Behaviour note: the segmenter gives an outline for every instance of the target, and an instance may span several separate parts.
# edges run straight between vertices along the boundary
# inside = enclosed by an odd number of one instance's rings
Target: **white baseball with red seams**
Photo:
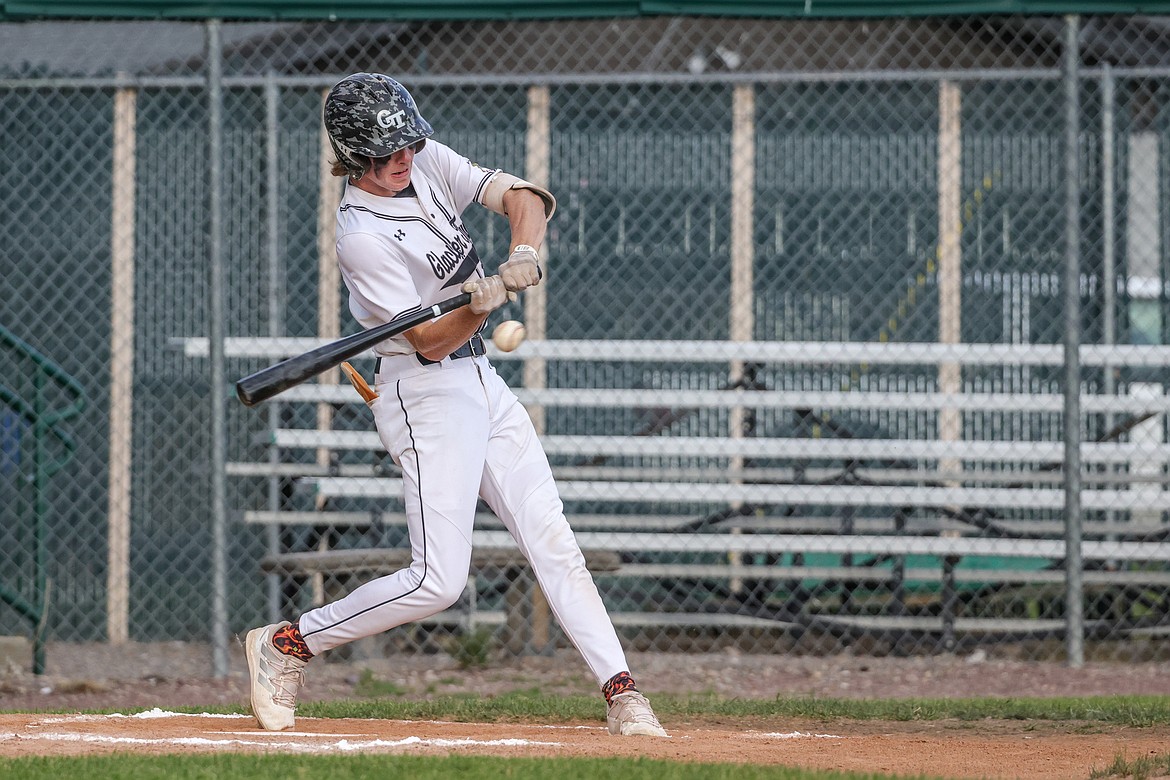
[[[630,667],[565,515],[550,468],[527,412],[482,353],[430,362],[421,358],[403,335],[379,345],[380,367],[375,380],[379,397],[370,404],[383,445],[402,470],[413,560],[408,568],[364,584],[342,599],[300,615],[299,630],[313,654],[438,613],[456,602],[466,585],[472,553],[471,536],[477,501],[481,497],[506,526],[530,564],[556,619],[601,684]],[[482,204],[487,185],[497,171],[483,169],[432,138],[414,157],[409,189],[392,197],[375,195],[348,182],[338,213],[337,254],[353,315],[366,329],[458,294],[464,281],[484,277],[484,270],[460,215],[473,203]]]
[[[514,320],[507,320],[498,324],[493,331],[492,340],[496,347],[504,352],[514,351],[526,339],[526,328],[521,322]]]

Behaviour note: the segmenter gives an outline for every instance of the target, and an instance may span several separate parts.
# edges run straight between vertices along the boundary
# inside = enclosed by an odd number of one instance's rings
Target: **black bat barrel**
[[[472,296],[468,293],[463,293],[426,309],[404,315],[382,325],[343,338],[290,358],[240,379],[236,384],[237,396],[245,406],[252,407],[371,348],[382,341],[467,304]]]

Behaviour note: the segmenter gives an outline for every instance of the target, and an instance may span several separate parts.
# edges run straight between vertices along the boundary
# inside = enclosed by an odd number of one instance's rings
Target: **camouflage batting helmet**
[[[323,110],[323,121],[334,151],[340,161],[355,179],[364,174],[368,166],[366,158],[385,157],[425,139],[433,134],[433,127],[420,115],[412,95],[398,82],[383,74],[358,73],[347,77],[335,85],[326,98]]]

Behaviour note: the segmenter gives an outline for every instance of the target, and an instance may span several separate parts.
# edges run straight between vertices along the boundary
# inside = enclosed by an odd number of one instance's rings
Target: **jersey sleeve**
[[[429,153],[430,159],[440,180],[446,183],[453,204],[460,214],[473,202],[482,203],[483,194],[488,182],[499,169],[485,168],[456,152],[445,145],[429,140],[424,154]]]
[[[346,234],[339,239],[336,246],[339,265],[345,283],[349,291],[351,311],[365,328],[386,322],[405,313],[417,310],[421,307],[421,299],[403,257],[393,250],[382,237],[370,233],[357,232]]]

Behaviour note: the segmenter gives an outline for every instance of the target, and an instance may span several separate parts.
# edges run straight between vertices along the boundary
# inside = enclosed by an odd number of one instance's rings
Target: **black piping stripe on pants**
[[[421,521],[423,533],[423,573],[416,587],[404,593],[376,604],[338,621],[302,635],[306,638],[320,632],[331,629],[353,619],[410,595],[420,589],[425,581],[429,570],[427,551],[427,544],[425,506],[422,501],[422,467],[419,461],[418,466],[418,487]],[[396,382],[396,393],[399,403],[404,415],[411,442],[411,447],[417,453],[413,431],[406,406],[400,391],[401,382]]]

